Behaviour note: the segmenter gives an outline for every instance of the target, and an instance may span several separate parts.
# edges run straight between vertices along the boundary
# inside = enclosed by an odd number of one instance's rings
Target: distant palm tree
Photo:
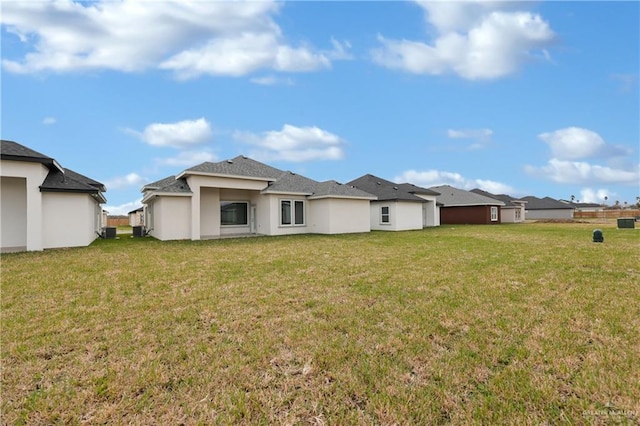
[[[571,195],[570,200],[571,198],[571,202],[574,202],[575,199],[575,195]]]

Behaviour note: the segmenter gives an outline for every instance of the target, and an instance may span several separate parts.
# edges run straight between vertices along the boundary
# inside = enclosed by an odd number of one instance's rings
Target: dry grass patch
[[[637,231],[605,228],[605,244],[591,243],[591,224],[529,224],[523,225],[445,227],[412,232],[330,236],[306,236],[163,243],[150,239],[101,240],[88,248],[2,255],[2,421],[9,424],[58,423],[127,423],[198,424],[258,423],[363,424],[512,423],[516,424],[637,422],[640,418],[640,345],[637,332],[640,327],[640,257]]]

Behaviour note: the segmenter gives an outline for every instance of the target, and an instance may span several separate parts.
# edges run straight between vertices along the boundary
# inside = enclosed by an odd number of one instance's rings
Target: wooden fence
[[[606,218],[610,219],[624,217],[634,218],[640,215],[640,210],[636,209],[606,209],[608,210],[596,211],[574,211],[574,218],[577,219],[600,218],[598,219]]]
[[[129,217],[127,216],[108,216],[107,218],[107,222],[106,226],[111,227],[124,226],[128,226],[129,224]]]

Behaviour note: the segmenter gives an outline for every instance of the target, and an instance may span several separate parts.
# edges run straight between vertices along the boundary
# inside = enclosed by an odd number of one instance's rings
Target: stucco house
[[[471,192],[501,201],[505,204],[500,207],[500,217],[501,223],[522,223],[525,219],[525,207],[528,202],[517,199],[505,194],[495,194],[479,189],[473,189]]]
[[[0,143],[0,248],[2,252],[43,250],[49,248],[83,246],[87,246],[97,237],[102,227],[102,209],[101,204],[107,202],[103,194],[106,190],[103,184],[69,169],[64,168],[54,159],[13,141],[3,140]]]
[[[347,183],[349,185],[376,196],[377,200],[370,201],[370,221],[372,230],[380,230],[397,231],[419,229],[426,227],[439,226],[440,219],[436,201],[437,192],[407,183],[398,184],[370,174],[366,174]]]
[[[539,198],[532,196],[521,197],[522,200],[527,202],[525,216],[526,214],[526,219],[573,219],[573,216],[575,208],[574,206],[549,197]]]
[[[465,190],[460,189],[447,185],[430,187],[429,189],[440,194],[436,198],[438,203],[443,204],[440,208],[440,224],[497,224],[501,223],[500,208],[504,206],[504,202]]]
[[[133,227],[134,226],[142,226],[144,223],[144,208],[140,207],[136,209],[128,212],[129,221],[129,225]]]
[[[185,170],[179,174],[146,185],[142,188],[146,233],[162,240],[190,239],[197,240],[232,235],[279,235],[313,233],[326,234],[369,232],[371,228],[369,218],[369,203],[375,196],[353,187],[333,181],[318,182],[295,173],[278,169],[243,156],[238,156],[232,159],[215,163],[205,162]]]

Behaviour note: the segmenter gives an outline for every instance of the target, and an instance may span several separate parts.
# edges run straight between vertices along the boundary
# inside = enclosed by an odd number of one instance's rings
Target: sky
[[[503,2],[296,1],[286,2],[97,1],[93,2],[0,0],[1,42],[1,136],[54,158],[63,166],[106,184],[109,214],[123,214],[140,206],[142,186],[207,161],[221,161],[241,155],[321,181],[333,179],[345,183],[368,173],[387,179],[427,187],[445,184],[464,189],[480,188],[496,194],[574,199],[584,202],[632,204],[640,194],[640,97],[639,92],[640,2],[579,2],[575,1]]]

